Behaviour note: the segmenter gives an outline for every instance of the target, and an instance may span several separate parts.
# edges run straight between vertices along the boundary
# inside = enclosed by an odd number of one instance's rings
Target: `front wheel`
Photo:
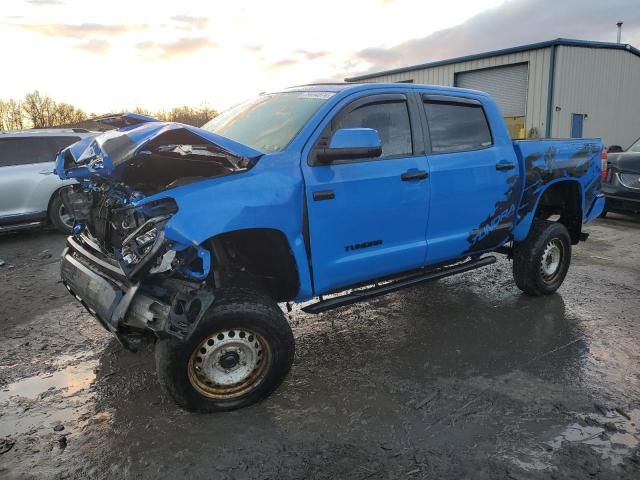
[[[569,268],[571,257],[571,239],[565,226],[560,223],[545,220],[535,219],[526,240],[515,244],[513,255],[513,273],[516,284],[523,292],[536,296],[548,295],[554,293],[562,284]]]
[[[255,403],[269,396],[283,381],[291,368],[294,357],[294,339],[290,327],[278,305],[264,294],[244,289],[225,289],[216,292],[216,300],[202,318],[196,329],[188,340],[168,339],[161,340],[156,346],[156,366],[159,381],[178,405],[190,411],[203,412],[213,412],[238,409]]]

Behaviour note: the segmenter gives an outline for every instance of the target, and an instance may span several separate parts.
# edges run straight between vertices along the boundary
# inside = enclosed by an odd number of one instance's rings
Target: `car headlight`
[[[171,216],[163,215],[148,220],[122,240],[120,252],[120,264],[122,268],[127,275],[134,275],[145,263],[163,252],[165,243],[163,227]]]
[[[129,265],[132,265],[137,263],[148,254],[157,238],[158,232],[157,228],[154,227],[149,230],[135,237],[131,241],[124,245],[121,251],[122,260]]]
[[[640,189],[640,175],[636,174],[626,173],[618,173],[618,177],[619,181],[624,187],[632,189]]]

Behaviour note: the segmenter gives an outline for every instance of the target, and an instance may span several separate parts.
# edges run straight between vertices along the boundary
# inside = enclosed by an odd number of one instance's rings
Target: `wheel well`
[[[50,222],[51,210],[52,204],[55,198],[59,196],[60,196],[61,191],[67,186],[62,186],[55,190],[51,195],[48,201],[47,208],[47,221]]]
[[[212,262],[213,266],[209,281],[213,282],[216,287],[247,286],[264,290],[276,301],[284,301],[293,299],[299,290],[299,278],[295,260],[286,237],[282,232],[274,229],[244,229],[218,235],[208,241],[209,247],[213,253]]]
[[[582,206],[580,185],[576,182],[572,181],[564,181],[553,184],[545,190],[539,202],[536,212],[535,217],[542,219],[547,219],[555,215],[559,216],[558,222],[566,226],[570,234],[571,240],[574,245],[579,243],[582,225]]]

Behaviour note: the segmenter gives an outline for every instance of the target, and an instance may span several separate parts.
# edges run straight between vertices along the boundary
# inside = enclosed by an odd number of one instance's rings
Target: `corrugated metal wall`
[[[479,90],[487,93],[494,98],[505,116],[514,117],[524,117],[527,111],[528,85],[528,62],[515,65],[509,65],[466,72],[460,72],[455,75],[455,83],[457,87]]]
[[[606,145],[618,144],[626,148],[640,135],[640,58],[628,52],[617,50],[559,46],[556,55],[555,81],[553,101],[552,136],[567,138],[570,134],[572,113],[588,114],[584,121],[583,136],[601,137]]]
[[[531,128],[536,128],[540,136],[544,136],[545,130],[547,98],[550,58],[550,48],[546,48],[464,62],[434,67],[397,74],[383,75],[367,81],[372,82],[395,82],[412,79],[415,83],[454,86],[454,73],[527,62],[529,67],[529,75],[527,99],[527,108],[525,128],[528,132]]]

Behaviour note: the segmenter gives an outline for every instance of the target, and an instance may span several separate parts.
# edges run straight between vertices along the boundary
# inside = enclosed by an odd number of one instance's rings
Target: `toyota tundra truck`
[[[179,406],[192,411],[209,412],[237,409],[264,399],[285,380],[294,360],[294,337],[280,304],[299,302],[306,313],[319,313],[495,263],[495,252],[512,258],[515,283],[524,293],[536,296],[553,294],[561,285],[569,268],[572,246],[587,238],[581,227],[601,214],[604,202],[601,190],[602,144],[599,139],[512,141],[497,105],[487,94],[470,90],[423,85],[393,84],[321,84],[297,87],[259,96],[226,111],[200,128],[123,114],[119,128],[80,141],[59,153],[55,169],[60,178],[78,180],[62,197],[75,222],[61,261],[61,279],[71,294],[127,348],[133,349],[146,339],[154,340],[158,380]]]

